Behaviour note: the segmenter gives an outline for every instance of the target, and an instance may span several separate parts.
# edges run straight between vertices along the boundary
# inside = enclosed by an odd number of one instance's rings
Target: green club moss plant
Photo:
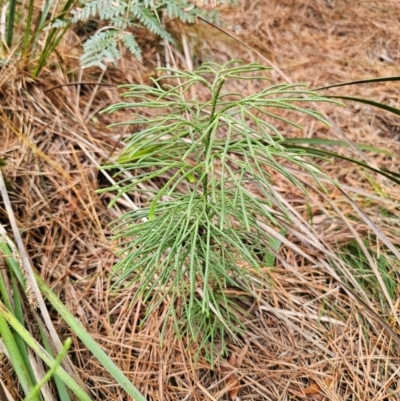
[[[115,267],[116,287],[137,283],[138,287],[135,297],[140,296],[148,309],[147,316],[163,302],[169,308],[164,323],[171,318],[178,333],[200,341],[203,346],[213,345],[216,339],[242,332],[244,327],[235,311],[235,300],[228,295],[228,288],[234,288],[246,294],[251,286],[258,282],[251,277],[262,276],[261,266],[265,265],[271,240],[261,227],[266,223],[278,231],[282,228],[279,222],[287,218],[285,207],[276,195],[267,168],[272,169],[284,176],[292,185],[305,191],[303,185],[285,166],[295,166],[308,172],[319,184],[319,177],[324,176],[306,150],[292,149],[282,146],[284,138],[273,122],[278,121],[300,128],[298,124],[280,115],[278,109],[305,114],[326,124],[320,113],[307,106],[312,102],[333,102],[298,85],[281,84],[269,86],[265,72],[269,68],[256,64],[244,64],[232,61],[222,66],[207,62],[194,72],[162,68],[159,72],[165,76],[154,80],[154,86],[126,85],[123,96],[131,101],[112,105],[104,111],[110,113],[123,109],[132,109],[132,119],[112,126],[131,125],[135,132],[128,138],[125,152],[113,163],[103,169],[118,169],[117,184],[103,191],[114,191],[116,195],[112,205],[123,195],[135,193],[147,197],[147,204],[143,207],[128,211],[114,223],[115,239],[118,243],[120,260]],[[243,80],[261,81],[265,89],[250,95],[228,92],[223,88],[227,80]],[[205,89],[208,93],[207,99],[190,97],[193,92],[205,94]],[[142,109],[152,109],[151,115],[144,115]],[[158,189],[154,191],[152,183],[157,182]]]

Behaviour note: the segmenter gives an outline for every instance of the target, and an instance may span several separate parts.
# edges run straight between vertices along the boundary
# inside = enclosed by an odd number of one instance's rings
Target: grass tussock
[[[139,299],[132,305],[131,300],[136,288],[130,286],[115,292],[109,278],[116,261],[110,239],[109,223],[131,208],[140,207],[148,200],[139,194],[121,197],[112,210],[107,207],[112,198],[109,194],[96,194],[97,189],[113,185],[113,178],[97,168],[123,149],[125,139],[131,134],[129,127],[108,130],[107,125],[130,119],[127,111],[98,115],[99,111],[120,100],[115,84],[147,83],[157,66],[171,65],[191,69],[203,61],[226,62],[232,58],[266,63],[256,54],[212,27],[200,24],[187,28],[171,23],[172,32],[183,48],[169,50],[151,36],[143,37],[143,64],[126,57],[119,68],[102,73],[93,68],[79,73],[77,57],[70,57],[76,44],[68,35],[61,44],[72,50],[60,53],[62,65],[55,60],[43,70],[38,83],[33,83],[17,65],[3,66],[0,71],[0,120],[1,130],[0,157],[8,162],[3,171],[9,182],[8,190],[24,241],[34,266],[91,334],[149,400],[284,400],[292,399],[341,400],[397,400],[400,396],[399,260],[372,228],[377,226],[395,249],[399,248],[400,226],[400,189],[390,181],[344,161],[318,162],[325,173],[342,184],[342,188],[370,219],[370,224],[360,215],[340,190],[330,187],[328,195],[319,191],[305,173],[296,172],[297,176],[309,189],[309,197],[293,189],[289,182],[271,171],[274,188],[288,208],[294,224],[286,227],[274,268],[263,270],[270,280],[268,287],[254,281],[253,298],[232,293],[238,300],[235,315],[246,326],[246,334],[234,341],[218,339],[229,351],[219,355],[213,368],[186,338],[176,338],[172,325],[164,325],[164,318],[170,306],[166,297],[142,325],[147,306]],[[222,9],[221,16],[225,28],[250,45],[272,63],[272,83],[305,82],[311,88],[368,77],[396,75],[400,58],[398,22],[400,7],[396,1],[376,2],[279,0],[273,1],[243,1],[234,9]],[[348,103],[345,108],[327,104],[317,106],[334,122],[333,130],[306,119],[296,121],[305,126],[303,132],[285,127],[288,137],[330,138],[369,145],[391,153],[356,152],[350,145],[336,150],[344,155],[361,158],[381,168],[398,171],[400,143],[399,119],[371,108]],[[125,394],[75,337],[69,354],[94,399],[126,399]],[[398,107],[398,82],[346,88],[346,95],[373,99]],[[232,83],[232,92],[253,93],[257,88],[247,83]],[[54,325],[62,338],[71,334],[54,313]],[[3,365],[2,381],[9,387],[13,377]],[[9,217],[0,203],[0,222],[7,224]],[[342,88],[334,88],[328,94],[344,93]],[[80,81],[110,85],[75,84]],[[71,72],[66,80],[65,67]]]

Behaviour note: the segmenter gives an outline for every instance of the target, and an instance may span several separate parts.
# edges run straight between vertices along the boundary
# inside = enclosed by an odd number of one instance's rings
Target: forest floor
[[[107,207],[113,195],[95,191],[111,184],[99,169],[110,157],[122,151],[129,127],[107,128],[109,124],[130,119],[126,110],[111,115],[99,114],[101,110],[121,100],[118,85],[128,83],[149,83],[157,68],[168,64],[193,70],[206,60],[222,63],[235,59],[272,66],[271,83],[304,83],[309,88],[368,78],[400,75],[400,3],[396,0],[357,1],[343,0],[244,0],[235,8],[222,8],[220,14],[223,28],[248,45],[251,49],[213,27],[200,22],[190,27],[170,21],[168,27],[182,48],[169,49],[153,35],[138,29],[144,56],[142,62],[126,56],[117,67],[110,66],[105,73],[96,68],[80,71],[79,66],[80,38],[70,33],[61,44],[58,53],[36,82],[11,67],[0,71],[1,120],[0,151],[7,164],[4,173],[11,185],[10,196],[26,246],[34,267],[138,389],[150,400],[363,400],[400,400],[400,349],[393,337],[367,309],[371,308],[399,335],[400,299],[396,296],[389,307],[366,278],[362,285],[371,298],[368,307],[349,296],[326,269],[314,265],[305,257],[283,247],[275,268],[269,272],[274,286],[258,295],[258,300],[248,307],[247,336],[239,343],[228,343],[229,354],[220,357],[213,367],[202,356],[194,363],[196,343],[188,347],[184,338],[176,338],[168,325],[160,346],[164,303],[141,325],[145,305],[130,302],[136,287],[129,286],[115,293],[109,279],[115,260],[109,224],[130,207],[122,199],[112,208]],[[378,262],[382,253],[390,262],[379,269],[395,295],[400,291],[400,265],[373,235],[365,222],[354,218],[356,212],[339,190],[333,190],[324,198],[312,191],[308,197],[277,176],[272,176],[274,185],[302,219],[310,224],[316,237],[334,253],[357,257],[355,250],[367,242]],[[365,105],[347,102],[345,108],[329,104],[317,107],[335,123],[331,129],[306,119],[298,121],[305,130],[288,129],[285,136],[347,140],[385,150],[393,155],[365,151],[360,155],[350,148],[334,149],[349,157],[364,157],[377,166],[399,172],[400,136],[400,118]],[[353,199],[392,242],[398,246],[400,235],[400,187],[346,161],[320,162],[325,173],[342,184],[342,189]],[[100,400],[125,400],[126,395],[77,338],[73,337],[72,359],[94,398]],[[328,93],[367,98],[400,108],[400,83],[388,82],[331,89]],[[67,327],[54,313],[54,323],[62,338],[72,335]],[[257,88],[248,83],[241,86],[232,84],[232,90],[250,94]],[[304,248],[308,255],[323,257],[318,249]],[[74,82],[100,82],[104,85],[65,85]],[[356,276],[369,269],[360,262]],[[142,199],[133,193],[132,198],[139,207]],[[0,206],[0,218],[6,217]]]

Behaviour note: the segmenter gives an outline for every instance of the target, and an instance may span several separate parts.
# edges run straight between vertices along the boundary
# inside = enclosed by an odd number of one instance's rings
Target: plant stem
[[[211,137],[213,130],[212,128],[215,117],[216,106],[218,101],[219,95],[221,91],[222,87],[225,82],[225,78],[223,77],[220,82],[215,93],[214,93],[212,101],[212,107],[208,127],[207,127],[209,131],[206,137],[204,142],[204,146],[206,150],[206,155],[208,155],[211,142]],[[203,178],[203,200],[207,206],[208,190],[208,171]],[[205,160],[206,166],[207,171],[208,169],[208,162],[209,161]],[[206,209],[208,216],[208,205]]]

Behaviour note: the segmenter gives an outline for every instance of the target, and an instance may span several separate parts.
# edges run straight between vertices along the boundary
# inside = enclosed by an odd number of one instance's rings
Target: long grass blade
[[[62,360],[67,353],[72,343],[72,341],[69,337],[65,342],[63,347],[59,355],[55,359],[53,364],[48,372],[44,376],[40,382],[34,387],[30,394],[26,397],[24,401],[34,401],[38,396],[43,385],[47,383],[56,373],[57,368],[60,366]]]
[[[29,374],[24,361],[14,337],[7,323],[6,316],[13,316],[10,311],[9,311],[0,300],[0,335],[8,352],[10,359],[11,364],[18,378],[18,380],[25,394],[28,395],[33,389],[33,385],[30,379]],[[34,401],[41,401],[38,399]]]
[[[349,86],[351,85],[368,84],[372,83],[383,82],[400,81],[400,76],[394,76],[390,77],[383,77],[367,79],[351,81],[320,87],[312,90],[317,91],[338,87]]]
[[[2,302],[0,302],[0,322],[5,319],[11,327],[20,335],[31,349],[51,368],[55,364],[54,360],[47,352],[31,335],[21,324],[11,312],[6,308]],[[62,367],[58,366],[57,367],[55,372],[81,401],[91,401],[90,397]],[[30,383],[26,393],[28,395],[34,389]],[[12,351],[16,352],[15,349]],[[1,325],[2,329],[3,325]]]
[[[400,115],[400,109],[381,103],[373,101],[368,99],[352,97],[344,96],[340,96],[326,95],[326,97],[333,99],[339,99],[352,101],[365,104],[376,107],[383,110],[390,112],[397,115]]]
[[[17,0],[10,0],[9,3],[9,8],[7,24],[6,39],[7,46],[10,48],[12,45],[13,40],[14,26],[16,11]]]
[[[23,52],[24,57],[27,57],[30,48],[31,28],[33,15],[34,5],[34,0],[29,0],[28,14],[27,17],[24,35],[24,39]]]
[[[307,147],[303,147],[296,145],[287,145],[283,142],[283,146],[288,148],[301,149],[307,150],[311,154],[319,156],[333,157],[348,161],[366,168],[385,177],[398,184],[400,184],[400,174],[396,172],[385,169],[377,169],[365,163],[358,160],[341,155],[337,153],[320,149]]]
[[[54,358],[54,355],[45,327],[38,315],[35,312],[35,317],[42,339],[44,347],[50,356]],[[67,386],[64,383],[56,374],[53,378],[57,389],[57,394],[60,400],[61,401],[71,401],[71,398],[68,392]]]
[[[301,144],[313,145],[332,146],[349,147],[349,144],[345,141],[333,140],[321,138],[293,138],[285,137],[282,143],[288,144],[292,144],[296,145]],[[377,148],[372,146],[361,144],[357,144],[357,147],[362,150],[374,152],[379,154],[383,154],[387,156],[393,157],[397,157],[396,155],[386,150]]]
[[[115,364],[106,354],[87,332],[81,324],[69,311],[62,303],[59,299],[37,274],[36,277],[37,281],[41,290],[52,305],[80,339],[97,358],[107,370],[135,401],[146,401],[146,400]]]
[[[36,383],[36,379],[32,365],[30,362],[28,351],[26,344],[18,333],[14,332],[14,337],[20,351],[22,359],[23,359],[31,381],[35,385]],[[16,278],[13,275],[11,278],[12,282],[14,303],[15,316],[22,325],[26,327],[24,320],[24,313],[22,303],[21,295],[18,286]]]

